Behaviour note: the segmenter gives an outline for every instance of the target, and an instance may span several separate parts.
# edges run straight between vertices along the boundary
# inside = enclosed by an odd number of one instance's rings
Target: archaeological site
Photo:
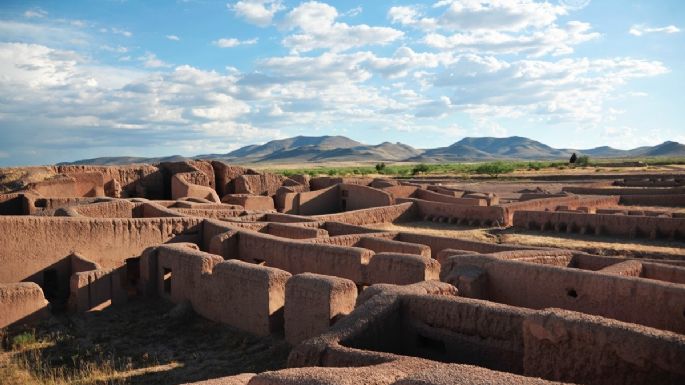
[[[58,166],[27,168],[23,171],[49,175],[0,196],[0,326],[11,335],[12,330],[39,330],[67,319],[77,324],[111,311],[119,325],[128,321],[125,309],[142,304],[152,316],[160,308],[159,319],[181,313],[205,323],[207,334],[223,328],[248,341],[239,349],[281,349],[284,358],[271,366],[243,366],[217,376],[201,369],[183,378],[161,380],[157,383],[240,384],[538,384],[567,383],[601,385],[685,384],[685,190],[685,174],[596,174],[469,182],[448,179],[283,176],[213,161],[187,161],[125,166]],[[207,342],[189,340],[200,354]],[[153,323],[136,333],[156,333]],[[600,247],[611,242],[631,248]],[[523,242],[527,239],[548,239],[548,243]],[[135,383],[135,369],[125,379]],[[172,333],[184,334],[183,326]]]

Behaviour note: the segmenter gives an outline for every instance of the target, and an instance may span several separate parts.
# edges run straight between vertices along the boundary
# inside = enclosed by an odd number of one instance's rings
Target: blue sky
[[[0,165],[43,164],[102,156],[160,156],[176,154],[226,153],[244,145],[297,135],[342,135],[370,144],[397,140],[419,148],[446,146],[466,136],[527,136],[555,147],[587,148],[605,145],[623,149],[671,140],[685,142],[685,116],[682,99],[685,78],[685,1],[548,0],[318,1],[257,0],[225,1],[3,1],[0,5]]]

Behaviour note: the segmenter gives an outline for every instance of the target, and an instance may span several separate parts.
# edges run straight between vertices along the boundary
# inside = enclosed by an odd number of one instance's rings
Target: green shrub
[[[430,168],[429,167],[427,164],[422,163],[414,166],[414,167],[412,170],[412,175],[415,175],[420,173],[424,173],[428,172]]]
[[[486,174],[491,176],[496,177],[501,174],[514,172],[515,168],[511,163],[499,162],[492,162],[490,163],[484,163],[477,166],[475,170],[475,174]]]
[[[375,165],[375,168],[378,173],[383,174],[386,169],[386,164],[382,162]]]
[[[587,167],[589,164],[589,156],[585,155],[578,157],[575,164],[578,166],[583,167]]]
[[[28,331],[19,334],[11,338],[11,343],[10,343],[12,350],[19,350],[23,348],[32,344],[36,343],[36,337],[34,331]]]

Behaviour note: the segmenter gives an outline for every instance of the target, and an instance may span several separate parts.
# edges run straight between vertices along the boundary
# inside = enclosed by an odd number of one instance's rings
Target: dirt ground
[[[79,315],[60,314],[30,330],[13,330],[3,336],[3,351],[0,355],[0,385],[65,384],[177,384],[249,372],[255,373],[284,367],[290,348],[281,338],[259,338],[204,319],[164,301],[137,301],[121,306]]]

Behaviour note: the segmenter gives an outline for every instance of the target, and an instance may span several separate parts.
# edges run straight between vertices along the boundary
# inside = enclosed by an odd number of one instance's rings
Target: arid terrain
[[[419,172],[393,176],[380,167],[375,174],[317,175],[265,171],[213,161],[196,160],[125,166],[70,165],[0,169],[0,309],[1,338],[0,384],[300,384],[412,384],[481,383],[676,384],[685,381],[685,172],[682,165],[559,167],[513,169],[501,175]]]

